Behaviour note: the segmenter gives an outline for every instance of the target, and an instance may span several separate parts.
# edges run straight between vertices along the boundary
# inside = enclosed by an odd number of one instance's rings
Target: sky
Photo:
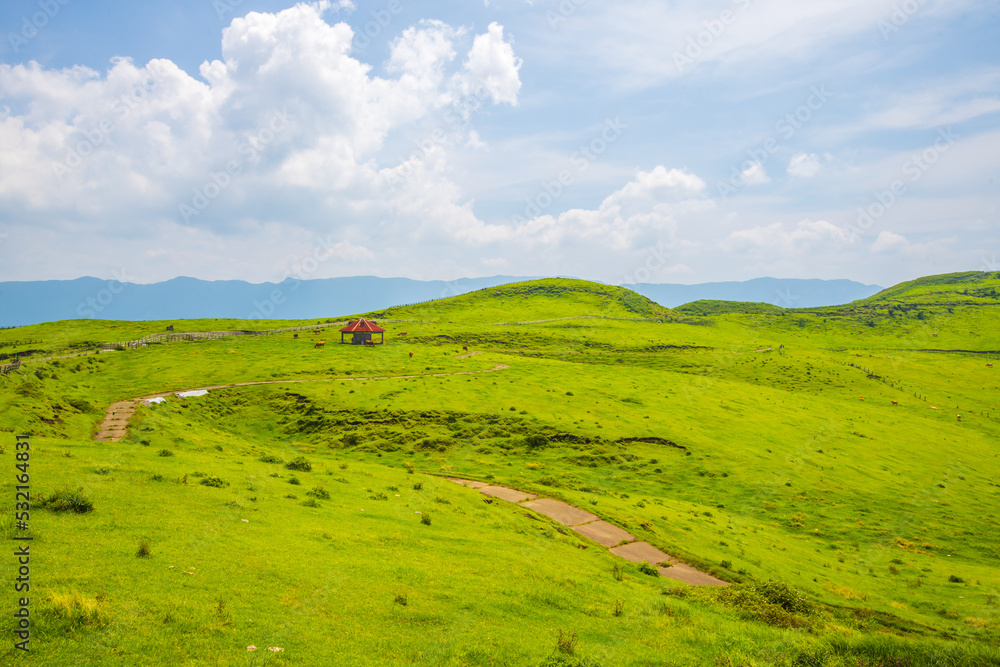
[[[328,0],[297,4],[264,0],[182,0],[166,3],[107,0],[4,0],[0,19],[0,280],[50,280],[91,276],[145,284],[180,276],[258,282],[360,275],[448,280],[501,274],[570,276],[612,283],[695,283],[763,277],[849,279],[887,286],[924,275],[967,270],[1000,270],[1000,10],[995,0],[488,0],[460,3],[431,0]]]

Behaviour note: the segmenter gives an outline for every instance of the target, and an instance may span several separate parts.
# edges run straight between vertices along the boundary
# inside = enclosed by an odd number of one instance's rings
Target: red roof
[[[385,330],[377,325],[374,321],[370,321],[363,318],[349,322],[349,324],[340,330],[343,333],[383,333]]]

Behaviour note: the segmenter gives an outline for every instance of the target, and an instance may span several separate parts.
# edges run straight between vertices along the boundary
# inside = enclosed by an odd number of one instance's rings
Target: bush
[[[170,450],[166,449],[163,449],[159,450],[158,455],[162,457],[170,457],[175,456],[174,452]]]
[[[413,490],[418,491],[422,490],[422,485],[421,481],[413,484]]]
[[[330,496],[329,492],[322,487],[318,486],[305,494],[315,498],[325,500],[329,500]]]
[[[538,434],[530,435],[525,438],[525,444],[531,449],[535,449],[543,447],[548,444],[548,440],[545,436]]]
[[[315,498],[309,498],[300,504],[307,507],[322,507]]]
[[[213,476],[205,476],[198,482],[202,485],[210,487],[221,488],[228,485],[223,480],[217,477]]]
[[[306,472],[310,472],[312,469],[312,465],[304,457],[300,456],[285,464],[286,469]]]
[[[265,454],[260,456],[258,460],[261,462],[267,463],[280,464],[284,463],[284,460],[277,456],[269,454]]]
[[[429,514],[423,513],[421,516],[421,523],[424,525],[431,525],[431,518]]]
[[[300,480],[297,477],[293,476],[289,478],[288,483],[292,484],[293,485],[299,485],[301,484]]]
[[[136,556],[140,558],[146,558],[151,556],[151,551],[149,545],[147,541],[142,541],[139,546],[137,551]]]
[[[950,575],[948,579],[949,582],[958,584],[965,583],[964,579],[955,575]]]
[[[653,565],[645,561],[641,561],[638,566],[639,571],[644,574],[651,576],[659,576],[659,572],[657,568]]]
[[[46,497],[40,495],[35,506],[57,512],[71,512],[81,514],[87,513],[93,511],[94,507],[92,502],[83,495],[82,487],[76,491],[72,491],[68,489],[58,491],[50,496]]]

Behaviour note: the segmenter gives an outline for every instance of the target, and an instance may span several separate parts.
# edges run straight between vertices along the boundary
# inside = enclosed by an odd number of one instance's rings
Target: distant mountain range
[[[670,284],[638,284],[625,286],[665,306],[672,308],[698,300],[719,300],[767,303],[785,308],[803,308],[840,305],[869,297],[883,290],[881,286],[864,284],[850,280],[788,279],[777,279],[764,277],[741,282],[719,282],[690,285]]]
[[[255,284],[242,281],[207,281],[184,277],[153,284],[131,284],[88,277],[62,281],[0,282],[0,326],[21,326],[50,321],[84,318],[116,320],[160,320],[201,318],[264,319],[300,319],[337,317],[452,296],[507,283],[535,279],[531,277],[496,276],[445,281],[421,281],[402,278],[351,277]],[[699,285],[643,284],[625,286],[669,308],[700,299],[765,302],[784,307],[804,307],[837,305],[873,295],[883,288],[845,280],[793,280],[761,278],[743,282],[704,283]]]

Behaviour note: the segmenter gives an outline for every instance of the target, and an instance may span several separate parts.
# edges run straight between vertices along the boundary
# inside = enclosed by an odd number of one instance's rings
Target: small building
[[[372,339],[372,334],[377,334],[381,337],[377,344],[384,344],[384,329],[380,327],[374,322],[362,318],[351,322],[340,330],[341,334],[341,344],[345,343],[345,336],[350,333],[352,337],[350,343],[355,345],[370,344],[375,344]]]

